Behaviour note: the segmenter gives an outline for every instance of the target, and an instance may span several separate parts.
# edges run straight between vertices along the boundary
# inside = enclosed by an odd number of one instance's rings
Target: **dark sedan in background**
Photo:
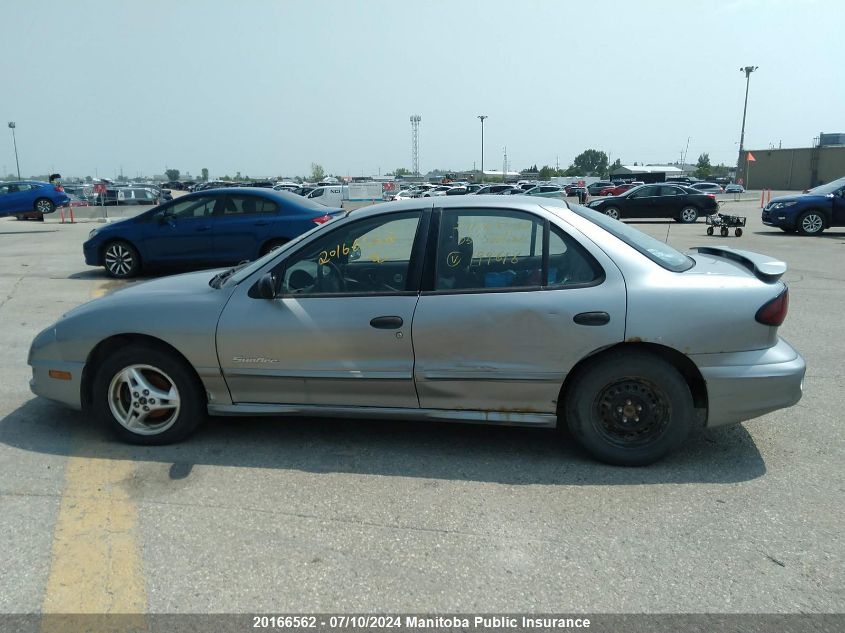
[[[290,193],[260,188],[225,188],[191,193],[131,218],[92,229],[83,247],[86,264],[94,266],[103,266],[108,274],[117,278],[134,277],[144,268],[219,266],[254,259],[328,220],[342,209],[332,209]]]
[[[671,184],[660,183],[642,185],[617,196],[597,199],[586,205],[615,219],[630,218],[670,218],[683,223],[694,223],[700,216],[715,214],[719,207],[714,194],[706,194],[690,188]]]

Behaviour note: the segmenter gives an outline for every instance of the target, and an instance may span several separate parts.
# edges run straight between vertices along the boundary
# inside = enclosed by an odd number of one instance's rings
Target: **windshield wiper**
[[[227,279],[236,272],[251,262],[248,260],[242,260],[239,264],[217,274],[209,281],[209,286],[216,288],[220,288]]]

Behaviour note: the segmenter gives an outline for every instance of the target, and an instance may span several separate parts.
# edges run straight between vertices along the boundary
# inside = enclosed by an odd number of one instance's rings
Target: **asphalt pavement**
[[[648,468],[622,469],[593,462],[564,436],[553,431],[425,423],[301,419],[215,418],[187,443],[142,449],[118,444],[83,415],[33,396],[28,387],[27,349],[34,335],[70,308],[124,285],[83,264],[81,246],[92,224],[51,224],[0,219],[0,566],[0,613],[147,612],[156,613],[340,611],[363,612],[714,612],[735,613],[842,612],[845,607],[843,420],[842,316],[845,303],[845,229],[832,229],[815,238],[788,235],[760,224],[759,199],[724,203],[729,212],[749,216],[743,237],[706,237],[704,222],[638,221],[635,226],[679,248],[718,243],[770,254],[788,261],[791,306],[781,332],[807,359],[804,397],[798,405],[734,427],[701,432],[665,460]]]

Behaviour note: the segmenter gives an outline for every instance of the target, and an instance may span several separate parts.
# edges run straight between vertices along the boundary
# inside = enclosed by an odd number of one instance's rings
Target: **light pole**
[[[13,121],[8,123],[8,127],[12,130],[13,142],[15,154],[18,179],[21,180],[20,170],[19,166],[17,149],[16,145],[15,130],[16,125]]]
[[[483,162],[484,140],[484,120],[489,117],[486,115],[477,115],[481,123],[481,171],[480,176],[482,184],[484,180]]]
[[[746,89],[742,123],[741,135],[737,165],[737,176],[739,176],[742,162],[743,161],[744,145],[744,137],[746,117],[748,96],[750,81],[750,74],[759,68],[756,66],[747,66],[740,68],[740,71],[745,73],[746,79]]]

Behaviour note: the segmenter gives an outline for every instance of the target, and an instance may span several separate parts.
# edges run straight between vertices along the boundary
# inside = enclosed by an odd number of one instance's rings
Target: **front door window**
[[[349,224],[329,233],[289,259],[282,274],[280,292],[284,295],[300,295],[392,293],[409,290],[409,272],[411,256],[420,218],[418,211],[365,219]]]

